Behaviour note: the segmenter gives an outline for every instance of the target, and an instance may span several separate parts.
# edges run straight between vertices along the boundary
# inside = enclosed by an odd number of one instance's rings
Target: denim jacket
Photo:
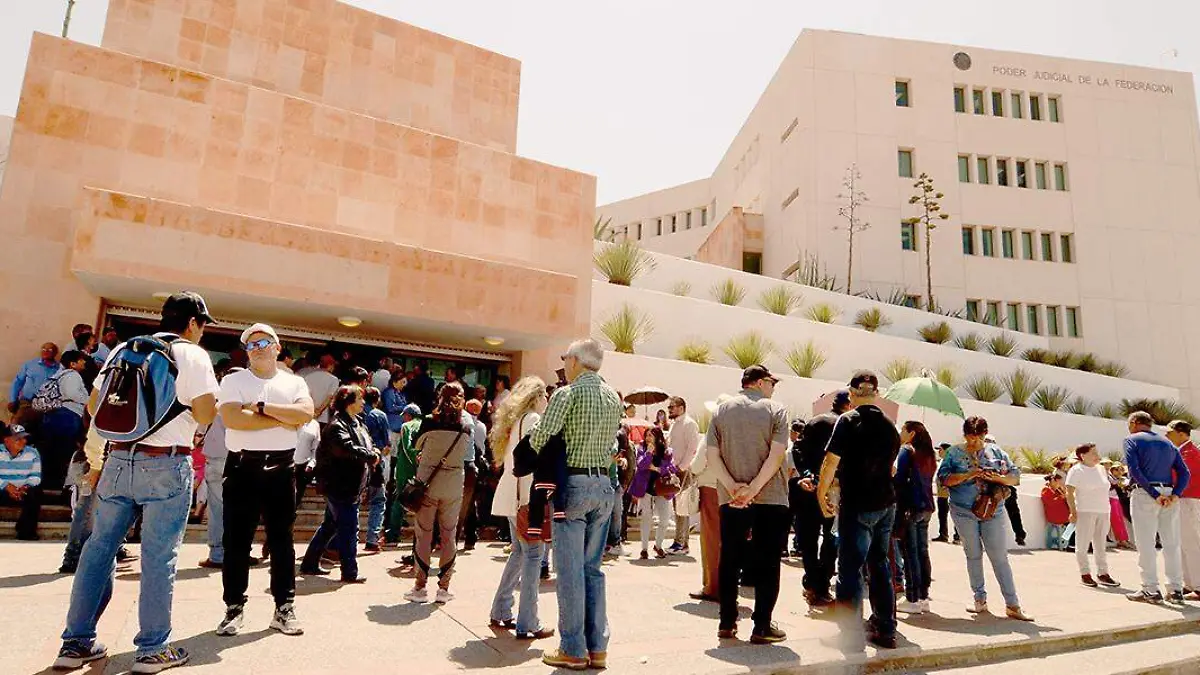
[[[1014,474],[1020,476],[1020,469],[1000,446],[986,443],[977,456],[979,468],[1003,475]],[[947,450],[938,470],[938,480],[943,482],[948,475],[966,473],[972,469],[972,461],[964,446],[956,445]],[[950,504],[971,510],[979,494],[979,485],[973,479],[948,488]]]

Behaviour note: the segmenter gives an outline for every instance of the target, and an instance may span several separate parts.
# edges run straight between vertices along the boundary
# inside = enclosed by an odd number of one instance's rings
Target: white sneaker
[[[427,588],[414,588],[402,596],[404,599],[411,602],[420,603],[426,603],[430,600]]]
[[[623,545],[619,544],[611,548],[612,555],[619,557],[624,557],[625,553]]]
[[[930,606],[930,600],[926,599],[919,601],[920,608],[922,613],[928,613],[931,611]]]
[[[920,614],[925,610],[923,610],[920,602],[901,601],[896,604],[896,611],[908,614]]]
[[[973,606],[967,608],[967,611],[974,614],[988,614],[989,612],[988,606],[986,600],[976,600]]]
[[[221,636],[234,636],[239,634],[244,622],[244,607],[241,605],[228,606],[224,619],[220,623],[216,631],[216,635]]]
[[[447,603],[456,596],[447,589],[439,588],[436,594],[434,602],[440,604]]]

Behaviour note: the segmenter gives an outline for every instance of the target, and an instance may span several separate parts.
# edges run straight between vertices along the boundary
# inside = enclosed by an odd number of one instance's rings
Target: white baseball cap
[[[258,333],[263,333],[268,335],[277,343],[279,343],[279,338],[275,331],[271,326],[264,323],[255,323],[243,331],[240,338],[242,345],[249,341],[251,335]]]

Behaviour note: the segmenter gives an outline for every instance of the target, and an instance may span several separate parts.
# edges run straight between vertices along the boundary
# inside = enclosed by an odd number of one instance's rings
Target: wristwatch
[[[265,415],[265,401],[259,401],[257,404],[257,412],[261,415]]]

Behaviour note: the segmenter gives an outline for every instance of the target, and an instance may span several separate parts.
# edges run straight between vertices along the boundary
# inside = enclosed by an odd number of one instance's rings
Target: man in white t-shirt
[[[314,406],[304,379],[278,369],[276,357],[280,348],[278,336],[272,327],[258,322],[244,331],[240,337],[249,359],[249,369],[228,374],[222,381],[218,399],[220,416],[226,427],[226,445],[229,451],[224,474],[224,538],[225,558],[222,577],[226,613],[216,632],[221,636],[237,635],[243,625],[251,546],[261,516],[264,523],[270,556],[271,591],[277,606],[270,627],[290,636],[304,633],[294,611],[295,581],[295,556],[293,530],[296,513],[294,461],[299,429],[313,418]]]
[[[189,455],[198,424],[209,424],[214,418],[218,385],[210,357],[198,344],[206,326],[214,322],[201,295],[187,291],[172,295],[162,305],[159,337],[173,341],[170,350],[177,366],[176,397],[187,409],[138,443],[109,443],[109,456],[102,466],[96,462],[86,479],[94,486],[97,494],[92,533],[81,554],[73,584],[62,647],[53,667],[70,670],[107,656],[107,649],[96,641],[96,625],[113,589],[112,565],[128,529],[139,511],[143,515],[139,612],[140,628],[133,641],[137,647],[132,673],[150,673],[185,664],[190,657],[184,649],[170,645],[172,599],[177,560],[191,506],[193,474]],[[95,390],[88,405],[95,413],[97,403]],[[95,380],[99,389],[105,374]]]
[[[304,374],[303,379],[308,387],[311,398],[314,403],[315,418],[323,429],[325,425],[329,423],[331,416],[330,405],[337,390],[340,385],[340,380],[333,372],[338,364],[331,354],[323,354],[320,358],[319,367]]]
[[[392,374],[393,362],[390,357],[382,357],[379,362],[379,368],[372,374],[371,385],[381,392],[387,389],[390,384]]]

